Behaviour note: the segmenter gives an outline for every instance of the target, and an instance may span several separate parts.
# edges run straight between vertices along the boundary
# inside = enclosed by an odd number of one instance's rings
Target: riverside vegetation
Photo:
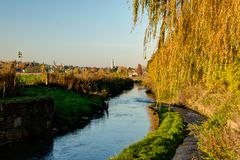
[[[65,132],[76,128],[84,125],[94,116],[98,116],[102,115],[104,111],[105,111],[107,106],[106,105],[103,98],[99,97],[91,97],[80,95],[76,92],[67,90],[65,89],[53,87],[39,86],[28,86],[23,89],[21,89],[21,93],[22,93],[24,97],[30,97],[34,98],[43,97],[49,97],[53,98],[55,110],[53,120],[53,129],[54,127],[53,133]]]
[[[53,119],[53,133],[60,133],[68,131],[84,125],[89,122],[92,118],[101,116],[107,108],[107,104],[105,102],[110,96],[114,96],[121,93],[123,90],[133,88],[133,81],[125,76],[120,75],[115,73],[107,72],[100,70],[102,74],[85,70],[84,73],[72,74],[68,74],[61,71],[57,71],[53,73],[49,74],[45,72],[38,74],[18,74],[15,76],[15,72],[10,75],[14,75],[13,77],[16,77],[16,87],[14,92],[15,93],[2,99],[1,98],[1,103],[9,103],[17,101],[30,101],[34,99],[40,99],[45,97],[49,97],[53,99],[55,111]]]
[[[240,96],[239,92],[240,86],[240,29],[239,21],[240,17],[240,0],[192,0],[188,1],[182,0],[133,0],[133,21],[135,26],[138,22],[140,13],[148,16],[148,24],[144,41],[145,47],[152,38],[157,40],[157,49],[148,63],[148,79],[147,84],[156,95],[156,99],[159,104],[162,102],[179,103],[184,105],[209,117],[208,121],[199,127],[195,126],[193,130],[199,141],[199,148],[207,154],[207,158],[212,159],[227,159],[231,160],[240,159],[240,136],[239,132],[240,128]]]
[[[161,106],[161,107],[158,111],[160,119],[160,123],[158,129],[149,133],[145,138],[136,143],[131,145],[127,148],[123,150],[120,154],[116,156],[111,158],[113,160],[133,160],[137,159],[141,160],[148,159],[161,159],[161,160],[173,158],[175,151],[179,144],[183,141],[185,133],[186,133],[186,127],[179,113],[175,112],[173,112],[170,108]]]

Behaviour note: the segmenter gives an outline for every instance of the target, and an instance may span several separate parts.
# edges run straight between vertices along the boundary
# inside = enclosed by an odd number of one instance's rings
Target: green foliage
[[[156,97],[158,103],[165,100],[174,99],[188,88],[193,88],[185,98],[184,102],[189,103],[189,100],[194,99],[193,104],[195,109],[201,108],[206,111],[218,110],[213,112],[215,115],[199,130],[200,148],[208,154],[211,159],[240,159],[239,132],[233,132],[234,125],[230,122],[238,123],[234,127],[239,129],[239,112],[240,69],[240,27],[239,23],[240,15],[240,0],[192,0],[188,1],[182,0],[133,0],[133,10],[134,24],[136,24],[138,17],[138,13],[141,8],[147,11],[148,21],[145,38],[155,38],[159,39],[158,49],[153,55],[148,64],[148,73],[152,89],[155,93]],[[201,93],[206,94],[214,88],[226,88],[226,93],[220,93],[214,94],[210,93],[211,97],[206,97],[205,95],[193,93],[194,87],[200,85],[206,87],[205,92],[201,91]],[[237,97],[238,103],[233,104],[232,94]],[[222,109],[219,110],[219,102],[223,104]],[[158,36],[155,35],[156,31],[160,31]]]
[[[239,91],[240,89],[240,57],[236,57],[233,63],[229,64],[229,65],[226,69],[224,73],[225,76],[222,78],[224,79],[223,83],[227,85],[230,91],[235,92]]]
[[[237,105],[239,105],[239,96],[233,96],[228,99],[223,105],[222,103],[221,109],[216,112],[211,118],[202,125],[194,129],[194,133],[195,133],[199,140],[198,147],[203,151],[209,156],[205,159],[223,160],[221,159],[235,160],[240,158],[240,150],[239,146],[240,142],[240,136],[238,132],[237,132],[231,127],[229,122],[230,122],[236,118],[238,118],[240,114],[240,111]]]
[[[19,85],[29,85],[44,84],[45,82],[45,78],[44,80],[45,76],[42,74],[18,74],[16,77],[16,83]]]
[[[74,119],[77,119],[77,117],[82,116],[86,116],[90,115],[93,111],[92,107],[99,107],[103,104],[103,100],[99,98],[95,97],[91,98],[84,97],[72,91],[65,90],[65,89],[36,86],[31,86],[33,87],[27,87],[23,89],[23,93],[27,96],[32,97],[38,97],[45,96],[52,97],[54,100],[56,115],[62,119],[69,122],[74,121]]]
[[[179,113],[170,111],[169,112],[168,108],[161,107],[160,112],[160,117],[161,123],[157,131],[152,132],[147,135],[144,139],[136,143],[131,145],[127,148],[123,150],[120,154],[110,159],[115,160],[131,160],[135,159],[142,160],[153,160],[157,159],[162,160],[166,159],[167,160],[172,158],[178,145],[181,143],[184,138],[184,134],[185,128],[183,121]]]
[[[232,143],[233,146],[230,146],[230,141],[226,138],[230,135],[227,136],[226,134],[229,133],[226,125],[227,123],[225,115],[224,115],[219,114],[214,116],[208,121],[205,124],[198,128],[199,132],[199,141],[198,145],[201,150],[208,154],[208,159],[214,159],[219,160],[224,159],[233,160],[238,159],[237,154],[233,144]],[[233,134],[229,134],[232,136],[233,136]]]
[[[74,90],[78,92],[79,93],[87,95],[94,95],[106,97],[107,96],[113,96],[118,94],[122,92],[123,90],[131,88],[133,85],[133,80],[129,78],[124,78],[113,76],[113,77],[106,75],[102,76],[98,76],[98,74],[91,73],[88,71],[83,71],[85,72],[79,75],[67,75],[64,73],[55,72],[55,73],[49,75],[49,85],[52,86],[60,86],[70,90]]]
[[[8,104],[13,103],[32,102],[35,100],[39,101],[38,100],[49,98],[46,96],[40,96],[36,97],[26,96],[10,96],[8,97],[7,97],[3,99],[0,98],[0,103]]]
[[[147,34],[150,39],[156,37],[160,41],[159,44],[158,49],[149,62],[148,66],[148,70],[158,102],[167,98],[176,96],[180,90],[186,86],[196,84],[200,82],[210,87],[220,84],[222,79],[225,79],[231,91],[235,91],[239,89],[239,85],[240,83],[238,71],[239,61],[237,58],[240,54],[240,28],[237,21],[240,19],[240,1],[230,0],[217,1],[207,0],[203,1],[199,0],[190,1],[174,0],[169,1],[163,0],[139,0],[133,1],[134,7],[134,19],[137,20],[138,12],[136,12],[142,8],[148,12],[148,19],[149,23],[147,29],[148,30]],[[160,36],[155,36],[156,30],[160,30]],[[177,11],[178,16],[175,15]]]

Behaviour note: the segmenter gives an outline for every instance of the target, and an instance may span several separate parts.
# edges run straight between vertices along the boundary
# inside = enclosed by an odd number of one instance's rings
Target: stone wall
[[[54,109],[53,99],[48,98],[44,98],[32,99],[28,99],[24,100],[6,103],[0,102],[0,146],[7,144],[16,142],[24,139],[37,137],[42,135],[51,134],[52,130],[52,120]]]
[[[14,94],[15,86],[16,67],[16,63],[14,62],[4,62],[0,61],[0,98],[7,96],[10,96]]]

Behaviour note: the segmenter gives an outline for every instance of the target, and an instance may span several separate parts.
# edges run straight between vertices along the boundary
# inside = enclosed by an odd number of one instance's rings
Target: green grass
[[[28,74],[30,75],[17,75],[16,79],[17,83],[27,85],[41,84],[44,83],[44,79],[45,80],[43,75],[39,74],[30,74],[32,75]]]
[[[102,100],[100,98],[94,97],[89,98],[85,97],[82,96],[73,91],[69,91],[64,89],[57,88],[53,88],[38,86],[33,86],[29,87],[26,87],[23,92],[26,95],[32,97],[38,97],[45,96],[52,97],[54,100],[55,108],[58,115],[59,116],[67,120],[71,120],[72,119],[76,117],[74,116],[88,116],[92,111],[92,106],[99,106],[102,104]]]
[[[123,150],[120,154],[110,159],[114,160],[156,160],[160,160],[171,159],[175,153],[175,151],[179,144],[183,141],[185,133],[185,126],[181,117],[179,113],[170,111],[167,108],[161,107],[160,112],[160,119],[161,123],[157,131],[152,132],[147,135],[144,139],[136,143],[131,145],[127,148]]]
[[[44,96],[38,96],[37,98],[35,97],[27,96],[11,97],[7,97],[3,99],[1,97],[0,102],[0,103],[4,104],[17,103],[22,103],[31,102],[35,100],[47,99],[46,98],[48,97],[46,96],[42,95]]]

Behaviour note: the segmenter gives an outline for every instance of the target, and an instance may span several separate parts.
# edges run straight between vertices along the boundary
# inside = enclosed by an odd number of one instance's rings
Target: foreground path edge
[[[197,145],[198,139],[192,135],[188,134],[185,138],[182,144],[178,146],[178,147],[172,160],[201,160],[201,156],[205,155],[204,154],[203,152],[199,150]],[[185,122],[189,125],[193,124],[195,125],[199,125],[206,121],[207,119],[207,118],[200,114],[189,109],[172,105],[169,105],[170,108],[179,113],[180,113]]]

